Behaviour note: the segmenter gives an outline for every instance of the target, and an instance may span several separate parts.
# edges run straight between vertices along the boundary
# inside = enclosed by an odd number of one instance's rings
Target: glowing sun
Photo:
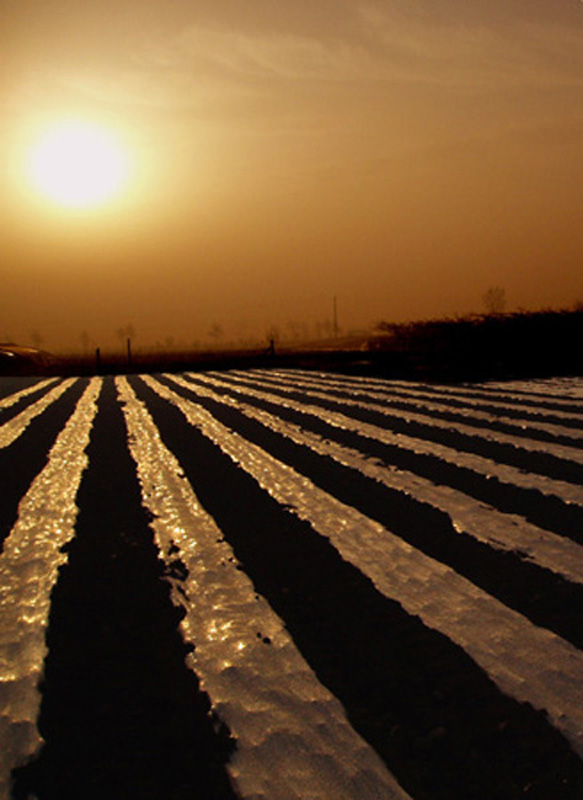
[[[33,146],[29,158],[29,174],[35,188],[48,199],[66,208],[82,209],[100,206],[115,198],[124,188],[129,178],[130,162],[128,152],[112,133],[96,124],[72,121],[56,124],[45,130]]]

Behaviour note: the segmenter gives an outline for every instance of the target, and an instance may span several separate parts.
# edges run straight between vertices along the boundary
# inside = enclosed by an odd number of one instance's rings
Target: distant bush
[[[571,310],[549,310],[500,314],[474,315],[453,319],[439,319],[402,323],[381,322],[377,327],[379,334],[371,340],[370,349],[400,354],[440,369],[466,370],[502,369],[533,374],[540,372],[580,372],[582,361],[579,348],[583,334],[583,309]]]

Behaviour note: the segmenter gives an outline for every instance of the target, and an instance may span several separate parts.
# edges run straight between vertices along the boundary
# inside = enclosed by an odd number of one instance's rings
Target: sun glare
[[[40,136],[30,152],[29,165],[30,178],[36,190],[53,202],[63,207],[73,209],[83,209],[101,206],[112,200],[124,189],[129,177],[130,159],[122,144],[106,129],[91,123],[69,121],[53,125]]]

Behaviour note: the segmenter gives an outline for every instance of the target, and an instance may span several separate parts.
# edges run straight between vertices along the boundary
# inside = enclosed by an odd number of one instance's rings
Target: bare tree
[[[506,305],[506,295],[504,287],[492,286],[483,294],[482,298],[484,306],[488,315],[498,315],[504,312]]]
[[[127,338],[133,338],[136,334],[134,326],[130,323],[120,328],[117,330],[117,334],[122,341]]]
[[[119,328],[118,328],[116,332],[118,336],[123,347],[124,343],[125,343],[127,354],[127,360],[130,364],[132,360],[131,340],[135,335],[135,328],[131,323]]]
[[[266,337],[268,341],[276,343],[280,340],[281,336],[279,327],[275,324],[271,324],[266,331]]]
[[[215,322],[211,326],[209,330],[209,336],[212,340],[215,347],[218,347],[220,341],[222,340],[224,333],[223,329],[221,325]]]

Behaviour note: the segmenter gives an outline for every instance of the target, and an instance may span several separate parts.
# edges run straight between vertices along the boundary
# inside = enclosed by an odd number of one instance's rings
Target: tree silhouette
[[[223,337],[224,333],[223,329],[221,325],[215,322],[211,326],[209,330],[209,336],[214,343],[215,347],[218,346],[219,342]]]
[[[132,362],[131,345],[131,340],[135,335],[135,331],[134,326],[130,323],[125,326],[118,328],[116,332],[118,336],[123,347],[125,341],[127,351],[127,358],[128,364]]]
[[[134,326],[130,323],[117,329],[116,334],[120,340],[122,344],[129,338],[135,337],[136,334]]]
[[[266,336],[268,341],[276,343],[280,340],[280,331],[278,326],[272,323],[268,328],[266,332]]]
[[[504,312],[506,304],[505,288],[497,286],[492,286],[483,294],[482,298],[486,311],[487,315],[498,315]]]

